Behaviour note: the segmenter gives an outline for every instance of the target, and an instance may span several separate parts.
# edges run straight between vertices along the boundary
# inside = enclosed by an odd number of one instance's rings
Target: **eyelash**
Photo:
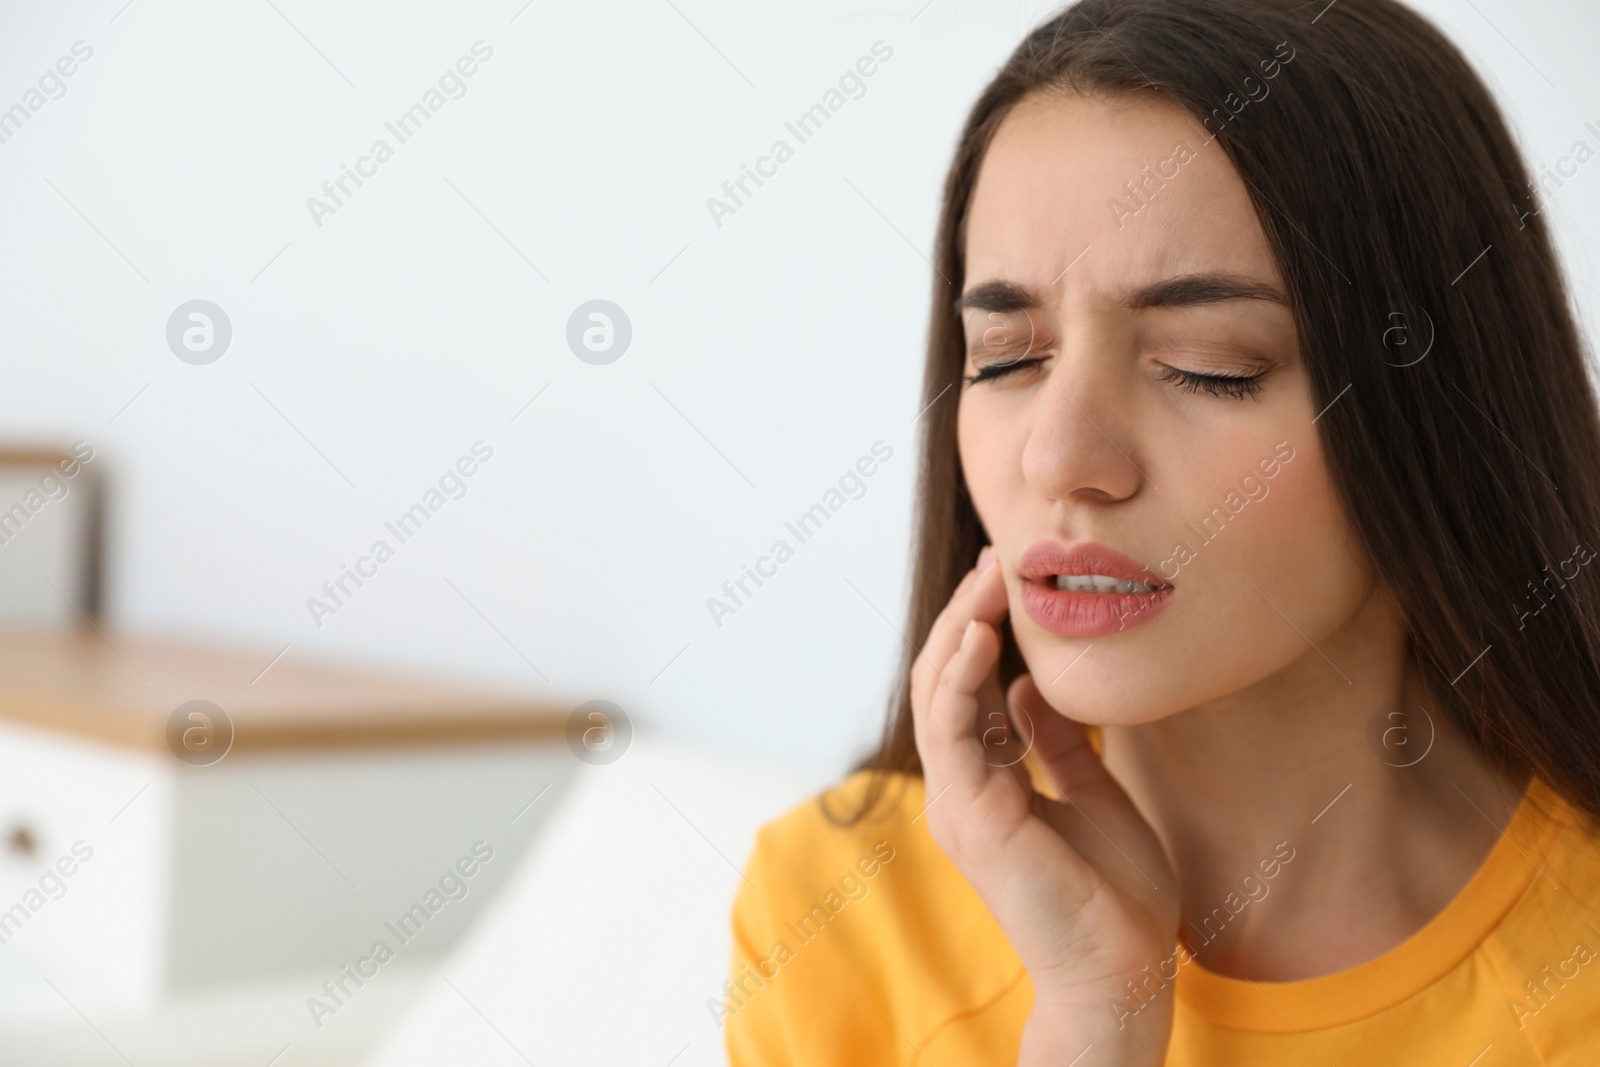
[[[1261,374],[1247,376],[1207,375],[1167,366],[1157,380],[1173,383],[1188,392],[1203,390],[1214,396],[1242,400],[1259,396]],[[963,376],[963,381],[969,385],[996,379],[1026,365],[1040,362],[1040,359],[1023,359],[1005,363],[989,364],[979,369],[976,374]]]
[[[989,364],[981,367],[976,374],[963,376],[963,381],[969,385],[998,378],[1022,366],[1039,362],[1039,359],[1018,359],[1010,362]]]
[[[1226,396],[1235,400],[1253,399],[1259,395],[1261,373],[1247,376],[1219,375],[1204,375],[1167,366],[1157,380],[1174,383],[1190,393],[1202,389],[1214,396]]]

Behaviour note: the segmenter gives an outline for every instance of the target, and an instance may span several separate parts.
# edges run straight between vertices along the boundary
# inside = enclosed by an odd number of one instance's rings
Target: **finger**
[[[1099,789],[1122,793],[1121,787],[1106,769],[1100,755],[1095,752],[1083,725],[1062,715],[1045,701],[1030,673],[1024,674],[1012,682],[1007,694],[1007,701],[1020,717],[1031,721],[1034,750],[1043,769],[1062,798],[1067,799],[1076,793]]]
[[[966,572],[935,619],[918,653],[916,666],[922,668],[914,674],[921,682],[924,689],[931,690],[931,676],[937,674],[951,655],[971,614],[964,608],[971,588],[983,575],[976,565]]]
[[[953,656],[968,622],[975,617],[996,626],[1005,615],[1007,604],[1002,569],[995,560],[982,573],[972,570],[965,576],[932,626],[914,667],[911,680],[913,709],[928,707],[935,687],[944,682],[942,675],[946,663]]]
[[[999,659],[999,635],[987,624],[974,620],[966,637],[946,663],[930,695],[925,715],[918,731],[918,743],[926,774],[934,783],[971,787],[982,785],[993,769],[981,757],[978,749],[979,713],[984,704],[982,690],[987,689],[991,699],[999,695],[987,684]],[[991,710],[1000,710],[1003,706],[995,699]]]
[[[1033,731],[1031,724],[1017,715],[1009,705],[997,670],[991,670],[978,692],[979,706],[974,745],[981,759],[993,769],[1009,771],[1025,794],[1033,793],[1032,777],[1025,760],[1032,747]]]

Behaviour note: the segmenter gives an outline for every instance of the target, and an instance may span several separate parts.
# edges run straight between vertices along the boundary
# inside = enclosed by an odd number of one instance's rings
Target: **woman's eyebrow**
[[[1168,278],[1139,288],[1123,299],[1123,306],[1134,309],[1186,307],[1240,300],[1266,301],[1288,306],[1287,296],[1274,286],[1238,276],[1222,273],[1195,273]],[[1043,307],[1043,301],[1035,291],[1022,284],[1002,279],[991,279],[972,288],[954,302],[953,309],[958,314],[967,307],[996,313]]]
[[[994,279],[982,283],[967,291],[954,302],[953,309],[958,315],[963,309],[970,308],[994,312],[1005,312],[1042,307],[1042,301],[1032,290],[1021,284],[1001,279]]]
[[[1124,300],[1124,306],[1134,309],[1193,306],[1239,300],[1266,301],[1288,306],[1288,299],[1282,291],[1271,285],[1238,276],[1220,273],[1199,273],[1178,276],[1145,286],[1137,290]]]

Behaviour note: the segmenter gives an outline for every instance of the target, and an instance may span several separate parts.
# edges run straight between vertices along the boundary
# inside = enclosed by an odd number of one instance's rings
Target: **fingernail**
[[[980,551],[976,565],[976,570],[978,574],[984,573],[988,566],[994,559],[994,550],[992,545],[985,545]]]
[[[958,647],[958,651],[965,651],[969,645],[975,632],[977,624],[977,619],[971,619],[964,630]]]

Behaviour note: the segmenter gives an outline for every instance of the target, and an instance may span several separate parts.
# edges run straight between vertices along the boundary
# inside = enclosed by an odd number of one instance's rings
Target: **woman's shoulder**
[[[919,775],[860,771],[809,797],[760,827],[733,905],[734,958],[724,1006],[734,1060],[770,1041],[776,1048],[791,1040],[813,1048],[825,1063],[830,1050],[852,1042],[898,1041],[896,1028],[912,1041],[933,1035],[948,1020],[996,999],[1024,975],[1019,961],[979,896],[926,831],[926,790]],[[899,1055],[892,1043],[884,1046],[886,1060]]]
[[[942,793],[929,797],[923,777],[912,772],[857,770],[834,784],[811,795],[759,827],[740,895],[786,906],[809,905],[813,897],[833,889],[893,898],[896,915],[880,916],[865,936],[918,922],[932,909],[959,915],[979,910],[987,917],[987,910],[971,885],[928,833],[926,811],[942,800]],[[857,879],[870,882],[865,889],[854,887]]]
[[[1600,968],[1600,824],[1575,804],[1535,776],[1520,809],[1503,833],[1503,840],[1474,878],[1480,882],[1503,881],[1521,893],[1482,944],[1502,985],[1518,1034],[1535,1045],[1600,1053],[1600,1000],[1593,993]],[[1587,988],[1586,992],[1567,991],[1573,985]]]
[[[869,838],[892,831],[903,835],[905,828],[920,822],[926,787],[921,776],[902,772],[856,771],[801,801],[760,827],[757,836],[769,848],[812,855],[817,848],[829,853],[858,847]]]
[[[747,878],[742,890],[746,895],[793,899],[821,882],[837,881],[842,872],[892,866],[905,873],[894,891],[908,896],[901,903],[910,909],[931,905],[968,908],[982,905],[969,883],[933,840],[927,829],[926,811],[942,800],[942,790],[930,798],[921,774],[896,771],[857,770],[758,827],[750,864],[768,877],[766,887]],[[1035,788],[1050,797],[1060,796],[1031,754],[1023,761]]]
[[[828,851],[859,849],[869,838],[893,831],[915,847],[932,846],[922,815],[939,797],[927,798],[925,780],[918,774],[905,772],[857,770],[831,786],[812,795],[761,826],[757,836],[770,847],[809,856],[816,850]],[[1060,796],[1031,752],[1022,761],[1035,788],[1049,797]],[[1087,731],[1092,746],[1099,752],[1100,742],[1098,727],[1088,726]],[[915,841],[904,837],[914,826],[919,828]]]
[[[896,922],[913,921],[923,909],[945,903],[971,904],[978,898],[926,830],[926,786],[919,775],[896,772],[857,771],[798,803],[759,827],[740,891],[740,903],[762,902],[766,907],[809,912],[812,905],[826,899],[833,914],[844,913],[845,905],[874,896],[894,898],[893,915],[878,914],[870,925],[861,923],[857,938],[874,938]]]

